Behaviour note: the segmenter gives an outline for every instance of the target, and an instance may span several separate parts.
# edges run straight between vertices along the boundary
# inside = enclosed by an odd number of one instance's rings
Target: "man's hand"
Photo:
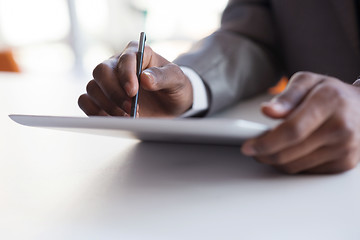
[[[137,93],[139,86],[136,74],[136,56],[138,49],[138,42],[130,42],[122,54],[111,58],[98,65],[93,72],[94,79],[89,82],[87,86],[87,93],[80,96],[78,102],[79,106],[87,115],[92,116],[96,115],[103,116],[129,116],[131,107],[131,100]],[[191,84],[189,80],[177,65],[171,63],[151,50],[147,45],[144,52],[143,67],[144,70],[141,75],[138,115],[141,117],[175,117],[182,114],[192,106],[193,100],[193,92]]]
[[[255,139],[247,141],[242,148],[242,152],[247,155],[253,156],[261,162],[267,164],[272,165],[288,173],[308,172],[313,173],[333,173],[345,171],[354,168],[360,159],[360,88],[344,83],[337,79],[331,77],[305,72],[299,72],[292,77],[286,90],[271,101],[263,104],[262,110],[268,117],[285,119],[282,123],[274,129]]]

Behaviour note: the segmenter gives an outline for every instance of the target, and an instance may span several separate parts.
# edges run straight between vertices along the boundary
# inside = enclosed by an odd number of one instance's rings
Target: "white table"
[[[122,239],[126,240],[151,239],[163,240],[176,239],[278,239],[337,239],[360,239],[360,168],[338,175],[316,176],[303,175],[293,176],[283,175],[242,155],[237,147],[172,144],[146,143],[121,139],[25,127],[15,124],[6,115],[11,113],[83,115],[77,106],[77,97],[85,88],[85,81],[77,82],[60,76],[53,79],[30,76],[0,74],[0,122],[1,126],[0,145],[0,239]],[[248,109],[258,104],[259,98],[246,104],[241,104],[232,111],[218,115],[230,117],[240,116],[246,119],[264,120],[255,108]]]

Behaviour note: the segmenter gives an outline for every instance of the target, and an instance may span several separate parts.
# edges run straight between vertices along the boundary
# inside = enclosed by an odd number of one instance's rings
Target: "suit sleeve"
[[[263,0],[231,0],[223,13],[220,29],[211,35],[195,44],[189,52],[180,56],[173,63],[191,68],[200,75],[204,82],[208,91],[209,99],[209,105],[208,114],[218,111],[242,99],[251,97],[257,94],[263,93],[281,77],[281,65],[278,56],[276,34],[274,29],[271,8],[269,1]]]

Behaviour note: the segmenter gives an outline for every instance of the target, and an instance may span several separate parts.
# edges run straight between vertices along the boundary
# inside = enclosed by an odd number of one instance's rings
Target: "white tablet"
[[[47,116],[21,115],[8,115],[11,119],[20,124],[35,127],[40,127],[93,134],[113,136],[125,138],[137,139],[145,141],[171,142],[192,143],[216,144],[225,145],[240,145],[244,140],[258,136],[268,130],[267,126],[257,123],[244,120],[217,119],[209,118],[196,119],[192,118],[163,119],[157,118],[142,118],[134,119],[115,117],[69,117]]]

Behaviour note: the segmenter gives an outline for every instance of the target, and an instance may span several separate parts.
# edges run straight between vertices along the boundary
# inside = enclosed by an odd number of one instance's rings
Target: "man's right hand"
[[[94,79],[89,82],[87,86],[87,93],[80,96],[78,102],[81,109],[89,116],[130,116],[131,101],[138,91],[139,86],[136,74],[136,56],[138,49],[138,42],[130,42],[123,52],[119,55],[112,57],[100,64],[94,69],[93,74]],[[192,106],[193,100],[193,93],[192,86],[189,80],[178,66],[168,61],[153,51],[150,47],[146,46],[144,51],[143,66],[143,71],[140,78],[141,80],[139,98],[138,116],[143,117],[175,117],[180,115],[186,111]]]

